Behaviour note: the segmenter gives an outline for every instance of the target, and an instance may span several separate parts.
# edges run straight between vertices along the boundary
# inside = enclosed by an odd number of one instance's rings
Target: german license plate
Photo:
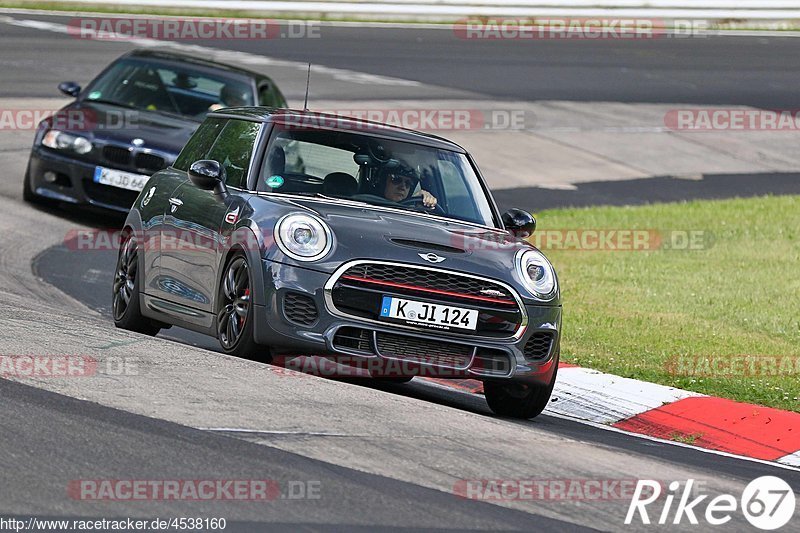
[[[380,315],[385,320],[400,321],[406,324],[445,330],[461,330],[476,331],[478,318],[478,310],[422,302],[387,296],[383,296]]]
[[[97,183],[134,191],[141,191],[149,179],[149,176],[131,173],[103,167],[97,166],[95,170],[93,181]]]

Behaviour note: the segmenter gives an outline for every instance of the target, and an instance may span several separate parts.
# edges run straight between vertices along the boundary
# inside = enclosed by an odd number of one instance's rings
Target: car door
[[[173,288],[170,275],[164,275],[161,261],[165,252],[169,252],[175,245],[173,230],[164,232],[168,225],[174,227],[170,220],[173,200],[177,191],[188,179],[187,172],[191,163],[206,156],[213,146],[227,120],[221,119],[207,119],[190,138],[169,171],[170,178],[168,183],[159,184],[152,198],[148,201],[146,208],[149,213],[147,217],[143,214],[143,223],[149,236],[157,235],[156,243],[148,247],[148,252],[151,257],[149,263],[153,267],[148,269],[146,280],[146,292],[153,296],[163,299],[168,297]]]
[[[185,307],[193,309],[201,313],[186,313],[183,319],[208,328],[212,325],[219,265],[227,248],[229,234],[245,207],[250,194],[247,183],[254,146],[261,127],[260,123],[228,118],[213,146],[203,158],[218,161],[225,171],[228,194],[222,197],[211,191],[200,189],[190,181],[186,181],[178,188],[170,199],[170,208],[165,220],[164,233],[175,245],[163,249],[161,264],[162,279],[166,299]]]

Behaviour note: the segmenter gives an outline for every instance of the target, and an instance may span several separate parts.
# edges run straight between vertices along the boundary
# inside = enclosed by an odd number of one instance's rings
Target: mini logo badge
[[[131,142],[133,145],[139,147],[143,145],[144,144],[144,140],[140,138],[133,138]]]
[[[156,187],[151,187],[146,195],[143,199],[141,203],[142,207],[145,207],[153,197],[156,190]]]
[[[480,291],[481,294],[488,296],[496,297],[500,297],[504,296],[504,293],[500,291],[492,289],[485,289]]]
[[[434,253],[428,253],[426,254],[422,253],[417,254],[424,260],[436,264],[440,263],[447,258],[441,257]]]

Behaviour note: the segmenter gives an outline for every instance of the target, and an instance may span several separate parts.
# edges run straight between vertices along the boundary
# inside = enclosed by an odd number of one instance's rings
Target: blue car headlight
[[[554,298],[557,292],[557,283],[554,269],[551,264],[542,253],[536,250],[522,250],[516,256],[516,266],[517,274],[532,295],[541,300],[550,300]]]
[[[277,223],[274,231],[276,243],[283,253],[298,261],[314,261],[326,256],[333,246],[333,234],[327,225],[321,219],[305,213],[294,213],[282,217]]]
[[[44,136],[42,140],[42,145],[49,148],[59,150],[71,150],[82,155],[88,153],[92,150],[92,144],[90,140],[85,137],[67,133],[56,130],[49,130]]]

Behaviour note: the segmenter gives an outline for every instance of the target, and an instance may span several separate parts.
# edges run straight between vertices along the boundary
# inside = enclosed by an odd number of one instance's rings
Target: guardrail
[[[579,16],[588,17],[656,17],[682,19],[800,20],[800,0],[433,0],[426,2],[419,0],[307,0],[285,1],[259,0],[112,0],[55,0],[71,4],[99,5],[112,3],[117,6],[192,8],[214,10],[235,10],[282,14],[329,17],[437,20],[451,20],[467,17],[493,16],[514,17]]]

